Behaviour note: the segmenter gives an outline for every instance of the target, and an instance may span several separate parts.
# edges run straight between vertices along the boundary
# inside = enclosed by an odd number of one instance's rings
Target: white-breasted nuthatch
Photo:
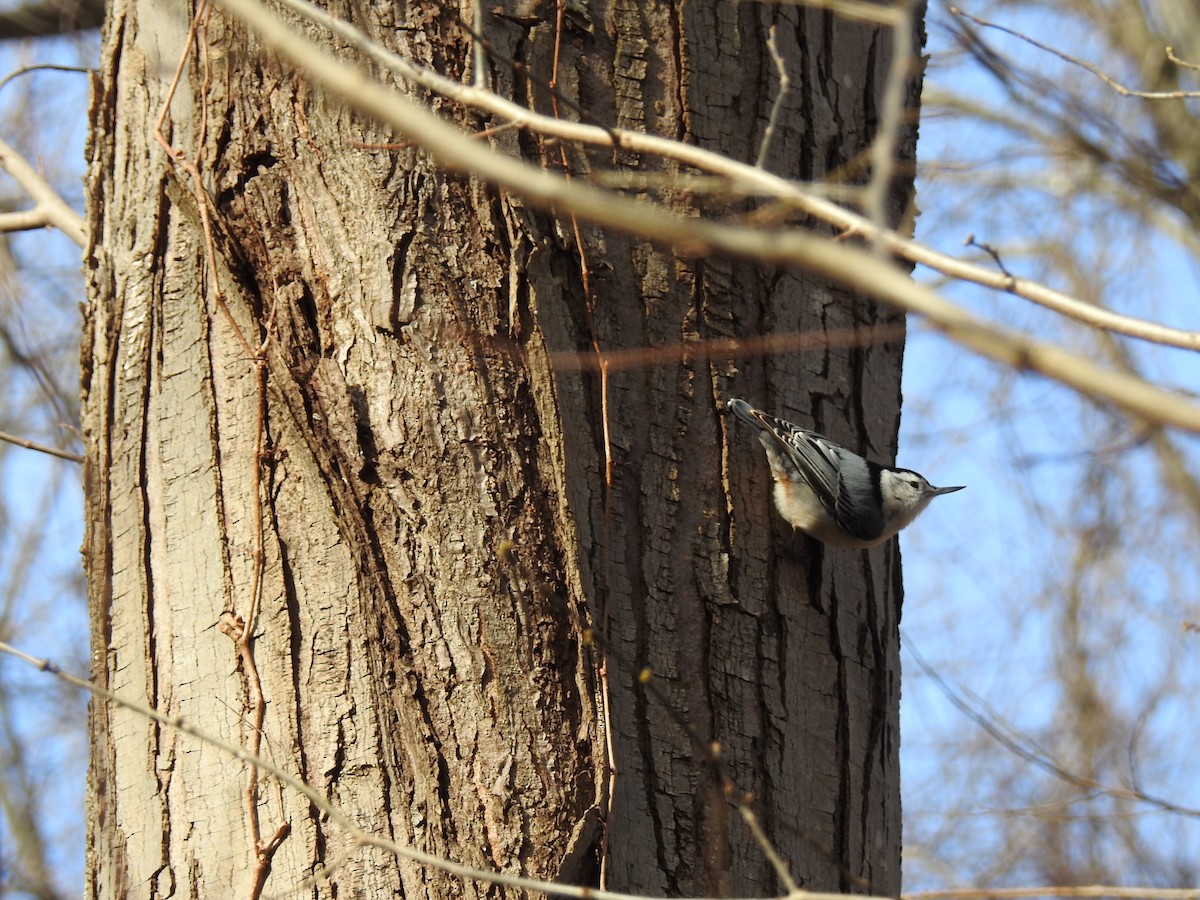
[[[824,543],[845,548],[868,548],[882,543],[910,524],[934,497],[961,489],[965,486],[935,487],[919,474],[910,470],[885,466],[870,461],[815,432],[771,416],[739,399],[731,399],[726,408],[757,431],[775,480],[774,499],[781,514],[790,524]]]

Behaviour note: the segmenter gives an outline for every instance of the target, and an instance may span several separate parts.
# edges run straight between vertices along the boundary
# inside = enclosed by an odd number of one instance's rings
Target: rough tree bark
[[[899,887],[898,658],[899,562],[894,546],[866,553],[826,553],[791,534],[769,509],[769,476],[756,443],[721,417],[722,401],[738,393],[883,458],[893,454],[898,421],[901,341],[717,363],[693,360],[613,372],[607,385],[570,362],[603,351],[768,333],[854,329],[897,320],[871,303],[793,273],[682,255],[619,235],[556,219],[470,178],[445,176],[415,146],[370,146],[394,140],[275,60],[224,10],[212,10],[188,47],[189,8],[146,0],[111,5],[90,140],[90,294],[82,352],[88,529],[85,541],[98,683],[275,759],[376,834],[475,866],[594,884],[602,864],[608,887],[671,894],[764,894],[781,887],[689,733],[720,744],[722,764],[805,887],[895,893]],[[788,177],[821,178],[868,147],[889,54],[887,33],[810,9],[708,0],[677,5],[612,0],[572,10],[562,24],[558,89],[593,118],[755,158],[778,81],[764,45],[770,24],[793,81],[766,164]],[[92,896],[277,894],[332,864],[313,894],[472,896],[495,891],[377,853],[359,852],[307,802],[210,747],[115,707],[93,704],[88,878]],[[474,50],[453,8],[368,2],[332,6],[383,43],[452,77],[467,77]],[[557,21],[552,6],[488,16],[495,87],[545,110]],[[180,58],[188,62],[162,122],[166,140],[197,165],[207,200],[154,139],[153,126]],[[568,150],[572,168],[673,171],[654,160]],[[491,140],[554,167],[559,149],[512,130]],[[490,126],[471,113],[438,104],[469,129]],[[586,644],[589,624],[608,635],[602,649]],[[596,660],[604,657],[608,709]]]

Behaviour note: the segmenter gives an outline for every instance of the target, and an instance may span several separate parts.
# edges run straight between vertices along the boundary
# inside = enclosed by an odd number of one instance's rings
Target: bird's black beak
[[[943,487],[933,488],[930,492],[930,496],[936,496],[951,493],[965,488],[965,486],[949,486],[947,487]]]

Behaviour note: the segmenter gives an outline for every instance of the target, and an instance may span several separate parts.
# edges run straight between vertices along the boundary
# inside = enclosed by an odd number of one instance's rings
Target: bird
[[[735,397],[727,402],[727,410],[756,430],[775,480],[774,499],[780,513],[792,526],[823,543],[842,548],[855,549],[870,548],[883,543],[912,522],[935,497],[961,490],[966,486],[934,487],[926,478],[912,470],[882,465],[868,460],[820,434],[764,412]]]

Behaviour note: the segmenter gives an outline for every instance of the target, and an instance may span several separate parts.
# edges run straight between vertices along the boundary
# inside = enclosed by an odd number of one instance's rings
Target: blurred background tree
[[[82,888],[83,791],[87,757],[87,698],[7,659],[0,663],[0,893],[43,898],[78,896]],[[89,668],[86,588],[77,552],[83,532],[80,464],[4,442],[0,449],[0,639],[38,648],[75,672]],[[0,244],[0,430],[74,456],[80,455],[78,365],[82,284],[79,247],[56,229],[6,233]],[[88,94],[86,67],[95,65],[99,42],[94,28],[29,41],[13,40],[0,45],[4,81],[0,91],[0,138],[27,154],[72,208],[83,209],[81,180]],[[55,35],[62,22],[35,27],[31,8],[16,6],[0,14],[0,33],[7,37],[32,33]],[[23,190],[5,175],[0,186],[0,220],[32,205]]]
[[[908,425],[972,459],[966,479],[982,512],[967,529],[924,529],[919,552],[907,553],[906,639],[925,661],[906,656],[904,734],[906,886],[1127,884],[1160,887],[1195,886],[1199,798],[1193,754],[1199,720],[1189,712],[1198,682],[1196,636],[1187,625],[1197,619],[1197,443],[1194,435],[1151,429],[1044,381],[971,360],[952,348],[954,381],[929,376],[913,364],[928,342],[914,339],[909,348]],[[1044,283],[1098,307],[1185,329],[1196,329],[1200,142],[1196,116],[1200,38],[1195,3],[998,3],[930,8],[931,63],[923,96],[919,239]],[[1010,296],[949,283],[919,272],[966,306],[1179,392],[1182,402],[1193,402],[1199,373],[1194,352],[1092,330]]]

